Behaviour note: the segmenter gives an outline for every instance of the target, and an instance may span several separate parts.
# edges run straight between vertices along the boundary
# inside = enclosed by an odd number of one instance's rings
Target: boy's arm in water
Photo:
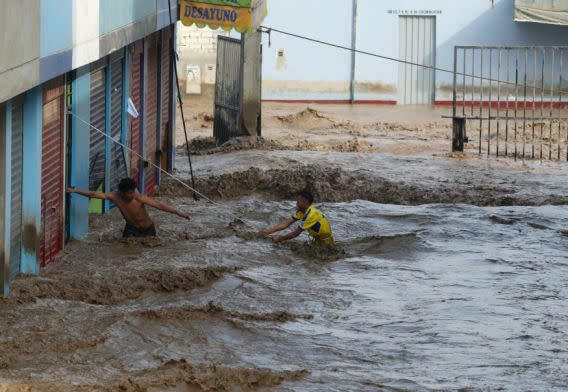
[[[92,191],[84,190],[80,190],[69,187],[67,189],[67,193],[76,194],[90,198],[100,199],[105,200],[112,200],[113,198],[113,194],[111,193],[105,193]]]
[[[272,234],[283,230],[287,228],[295,222],[295,220],[291,218],[289,218],[276,226],[269,228],[264,229],[259,232],[259,236],[266,237]]]
[[[276,243],[286,241],[297,237],[301,234],[303,230],[302,229],[298,227],[293,231],[285,235],[281,236],[276,236],[271,239]]]
[[[137,193],[136,197],[138,201],[142,203],[165,212],[167,212],[189,220],[190,218],[188,213],[179,210],[165,204],[157,201],[147,196],[142,195]]]

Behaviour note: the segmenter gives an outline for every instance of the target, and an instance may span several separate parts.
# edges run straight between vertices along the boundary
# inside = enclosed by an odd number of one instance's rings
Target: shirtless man
[[[166,212],[177,215],[181,217],[189,220],[189,214],[164,204],[156,201],[149,197],[135,192],[136,188],[136,182],[130,178],[126,178],[119,181],[119,192],[105,193],[91,191],[79,190],[72,188],[67,188],[67,193],[73,193],[87,197],[111,201],[117,206],[126,222],[123,234],[123,238],[134,237],[149,237],[156,236],[156,230],[153,222],[149,216],[145,206],[147,205]]]

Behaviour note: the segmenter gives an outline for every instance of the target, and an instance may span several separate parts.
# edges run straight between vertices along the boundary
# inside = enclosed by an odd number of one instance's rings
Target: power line
[[[187,184],[172,174],[162,169],[162,168],[150,161],[146,160],[146,158],[124,144],[114,139],[109,135],[105,132],[99,129],[90,123],[86,121],[74,113],[70,111],[69,113],[83,123],[100,134],[107,138],[112,142],[117,144],[129,151],[133,154],[140,158],[145,162],[157,169],[164,174],[175,180],[177,182],[194,193],[202,197],[202,198],[219,207],[223,207],[223,205],[212,200],[206,196],[202,193]],[[252,225],[236,215],[229,212],[228,214],[237,220],[250,228],[254,228]]]
[[[451,74],[453,75],[469,77],[483,81],[495,82],[498,83],[512,86],[532,88],[538,90],[544,91],[548,88],[533,85],[521,84],[517,84],[514,82],[505,81],[497,79],[474,75],[468,74],[463,72],[455,71],[443,68],[413,62],[383,55],[376,53],[360,50],[310,37],[297,34],[265,26],[260,26],[259,31],[269,35],[273,32],[292,37],[320,44],[327,46],[349,51],[373,57],[395,62],[424,68]],[[568,94],[568,91],[560,90],[557,93]],[[554,92],[553,88],[550,92]]]
[[[174,74],[175,81],[177,89],[177,96],[180,108],[186,144],[186,151],[188,156],[189,166],[192,184],[193,188],[195,188],[195,184],[193,172],[193,168],[190,151],[187,130],[185,120],[184,110],[183,105],[183,100],[181,94],[178,74],[177,61],[177,54],[175,50],[175,42],[173,42],[174,35],[172,32],[172,41],[170,45],[170,55],[173,62]],[[168,4],[169,8],[168,10],[170,25],[174,24],[171,12],[171,0],[168,0]],[[194,191],[193,196],[196,201],[198,200],[197,193]]]

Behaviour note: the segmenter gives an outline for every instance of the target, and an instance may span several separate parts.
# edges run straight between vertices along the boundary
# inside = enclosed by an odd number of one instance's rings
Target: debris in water
[[[163,308],[155,310],[148,310],[137,312],[133,315],[146,318],[155,319],[190,319],[194,317],[198,314],[205,314],[217,316],[224,318],[233,318],[247,321],[270,322],[277,322],[281,323],[299,320],[309,320],[313,319],[313,315],[304,315],[294,314],[284,311],[277,311],[269,313],[254,314],[231,311],[226,310],[212,302],[202,307],[197,307],[189,306],[178,308]]]
[[[348,127],[353,124],[349,121],[337,121],[332,119],[309,107],[295,114],[291,114],[286,116],[277,116],[276,118],[283,123],[287,124],[288,126],[299,127],[306,129],[321,128],[330,127],[334,128],[341,127]]]
[[[244,150],[289,150],[290,148],[285,146],[278,142],[258,136],[244,136],[230,139],[230,140],[219,146],[216,139],[212,137],[199,137],[195,138],[190,141],[190,152],[195,155],[207,155],[219,153],[226,153]],[[180,154],[185,152],[180,150]]]

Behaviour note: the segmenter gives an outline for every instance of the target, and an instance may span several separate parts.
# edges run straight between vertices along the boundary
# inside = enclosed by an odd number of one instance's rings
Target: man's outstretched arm
[[[262,237],[266,237],[272,234],[283,230],[287,228],[295,222],[295,220],[291,218],[288,219],[275,226],[274,227],[261,230],[259,233]]]
[[[184,212],[168,205],[159,202],[147,196],[141,195],[136,195],[137,199],[142,203],[150,206],[159,210],[173,214],[186,219],[189,219],[189,213]]]
[[[286,241],[297,237],[301,234],[303,230],[302,229],[298,227],[293,231],[283,236],[277,236],[273,237],[273,242],[277,243],[280,242]]]
[[[85,190],[80,190],[68,187],[67,189],[67,193],[76,194],[90,198],[100,199],[104,200],[108,200],[112,199],[112,194]]]

